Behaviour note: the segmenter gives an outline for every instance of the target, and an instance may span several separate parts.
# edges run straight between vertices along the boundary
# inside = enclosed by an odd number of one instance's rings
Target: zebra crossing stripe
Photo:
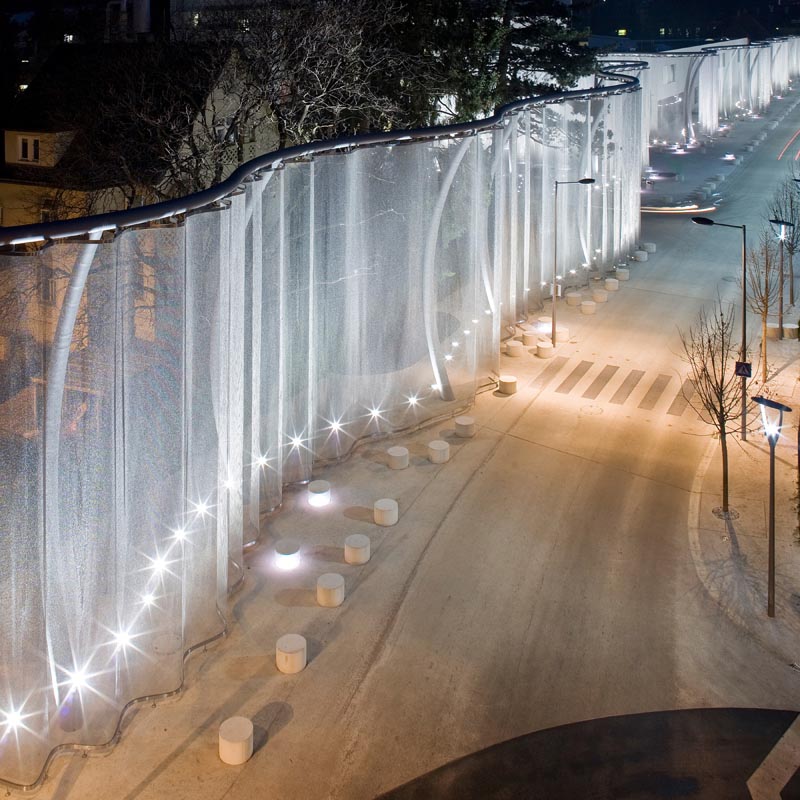
[[[557,393],[566,394],[570,393],[593,365],[593,362],[587,361],[581,361],[555,390]]]
[[[582,397],[586,399],[596,399],[599,394],[620,368],[615,365],[606,365],[603,369],[584,393]]]
[[[632,370],[617,390],[611,399],[609,403],[620,405],[624,404],[634,389],[645,374],[643,370]]]

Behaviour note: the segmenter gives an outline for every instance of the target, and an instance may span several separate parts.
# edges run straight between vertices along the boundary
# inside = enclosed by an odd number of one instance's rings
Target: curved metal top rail
[[[191,195],[136,208],[59,221],[0,228],[0,247],[43,242],[85,235],[97,236],[100,232],[122,229],[182,215],[218,202],[231,195],[249,178],[260,171],[278,168],[286,163],[307,158],[316,154],[333,152],[380,144],[396,144],[417,140],[449,138],[475,134],[501,125],[507,117],[527,108],[583,97],[605,96],[641,90],[638,79],[629,75],[610,72],[608,68],[647,68],[646,61],[621,61],[616,64],[605,64],[603,69],[596,72],[596,79],[617,80],[621,83],[587,89],[569,90],[516,101],[502,107],[492,116],[481,120],[442,126],[364,134],[298,145],[261,155],[241,165],[226,179],[220,183]]]

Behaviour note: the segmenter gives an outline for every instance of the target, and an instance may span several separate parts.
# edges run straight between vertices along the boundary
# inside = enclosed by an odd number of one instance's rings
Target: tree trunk
[[[794,306],[795,300],[794,293],[794,282],[793,259],[793,250],[789,250],[789,273],[790,301],[790,305]]]
[[[720,430],[720,438],[722,454],[722,509],[725,514],[729,511],[729,486],[728,463],[728,455],[726,433],[724,420]]]
[[[762,314],[762,337],[761,350],[762,372],[762,385],[766,385],[767,381],[767,313]]]

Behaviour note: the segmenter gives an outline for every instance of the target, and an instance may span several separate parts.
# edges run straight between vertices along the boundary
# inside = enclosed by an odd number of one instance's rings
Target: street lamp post
[[[783,422],[783,412],[791,412],[791,408],[785,405],[761,396],[751,398],[761,406],[762,421],[765,435],[770,447],[769,522],[768,565],[768,597],[767,612],[769,617],[775,617],[775,447],[779,438]]]
[[[780,286],[779,293],[778,314],[779,338],[783,340],[783,320],[784,298],[784,253],[787,227],[793,228],[795,224],[779,219],[770,219],[769,222],[773,225],[779,227],[780,255],[780,276],[779,280]]]
[[[551,318],[552,324],[551,339],[554,349],[556,345],[556,325],[557,283],[558,277],[557,272],[558,250],[557,246],[558,228],[558,189],[559,185],[579,184],[586,185],[594,184],[596,179],[590,178],[582,178],[582,179],[571,181],[554,181],[554,220],[553,243],[553,264],[552,287],[552,309]]]
[[[699,225],[708,226],[715,225],[723,227],[739,229],[742,231],[742,240],[741,263],[742,273],[741,277],[742,295],[742,334],[740,352],[740,362],[747,362],[747,327],[746,315],[747,311],[746,270],[746,225],[735,225],[718,222],[707,217],[693,217],[692,222]],[[746,385],[747,377],[743,374],[741,378],[741,439],[746,442],[747,429],[746,424],[746,410],[747,404]]]

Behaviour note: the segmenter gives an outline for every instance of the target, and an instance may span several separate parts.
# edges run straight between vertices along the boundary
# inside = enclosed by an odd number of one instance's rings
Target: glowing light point
[[[444,357],[446,361],[452,361],[453,359],[453,355],[448,353]]]
[[[151,559],[151,567],[156,575],[160,575],[167,570],[167,563],[165,557],[158,554],[154,559]]]
[[[477,319],[472,319],[472,323],[476,325],[478,324],[479,320]]]
[[[435,383],[430,385],[431,390],[438,392],[441,391],[441,386],[439,383]]]
[[[209,504],[205,501],[201,501],[193,504],[193,511],[197,517],[202,518],[210,514],[210,508]]]
[[[491,315],[491,313],[492,313],[490,309],[485,309],[484,312],[485,315]]]
[[[141,596],[141,600],[142,604],[146,607],[152,607],[155,603],[156,599],[153,593],[147,593]]]
[[[188,536],[188,532],[185,528],[181,527],[172,531],[174,540],[178,542],[182,542],[186,540]]]
[[[463,332],[464,335],[466,336],[470,335],[470,330],[465,329]]]
[[[68,677],[67,684],[70,691],[79,691],[88,686],[88,680],[89,676],[83,667],[72,672],[67,672]]]
[[[369,409],[370,416],[374,420],[380,418],[382,411],[380,407],[376,407]]]
[[[260,455],[256,460],[257,467],[258,466],[262,468],[266,467],[268,464],[268,459],[265,455]]]
[[[460,346],[458,341],[453,341],[452,340],[451,345],[453,348],[457,348]]]
[[[292,449],[299,449],[302,445],[302,438],[295,436],[290,438],[290,442],[292,446]]]
[[[330,426],[331,431],[336,432],[338,432],[342,430],[342,425],[337,421],[333,421]]]
[[[7,733],[15,732],[22,726],[23,720],[26,715],[23,715],[20,710],[12,708],[10,711],[3,711],[4,718],[3,721]]]
[[[408,405],[413,407],[417,405],[418,401],[418,397],[416,395],[412,395],[407,398]]]
[[[118,650],[124,650],[132,644],[132,637],[129,632],[125,630],[121,630],[114,634],[114,643]]]

